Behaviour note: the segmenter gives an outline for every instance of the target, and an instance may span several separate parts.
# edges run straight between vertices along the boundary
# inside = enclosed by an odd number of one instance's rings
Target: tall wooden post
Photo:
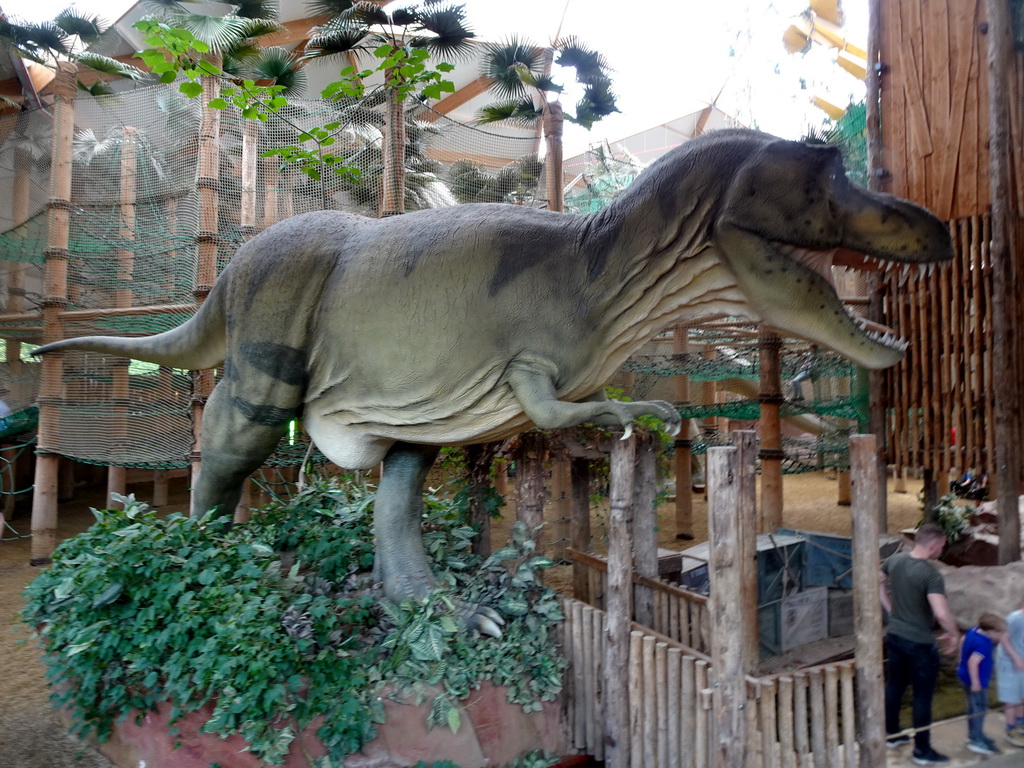
[[[202,130],[199,143],[199,160],[198,177],[200,226],[197,234],[198,268],[194,294],[197,308],[205,301],[217,276],[217,266],[219,222],[218,211],[220,110],[209,108],[208,103],[220,95],[220,82],[215,76],[204,76],[202,80],[203,92]],[[193,451],[191,457],[193,485],[201,469],[201,457],[202,453],[201,430],[204,407],[214,387],[214,372],[210,370],[193,371]],[[219,57],[211,61],[219,68]],[[205,511],[192,508],[193,513]]]
[[[781,466],[784,457],[781,441],[781,430],[780,407],[784,399],[781,383],[780,351],[782,345],[781,338],[775,333],[762,328],[759,333],[760,367],[760,416],[759,427],[761,442],[759,454],[761,461],[762,515],[761,532],[772,532],[783,526],[783,495]]]
[[[549,502],[546,506],[547,528],[550,532],[551,552],[549,557],[556,562],[565,561],[566,549],[570,542],[571,498],[571,485],[569,460],[564,450],[559,446],[552,450],[550,475],[551,481]]]
[[[541,554],[545,552],[546,537],[544,527],[544,509],[545,493],[543,477],[546,442],[543,436],[537,431],[529,431],[521,434],[516,463],[517,519],[528,527],[536,543],[536,553]]]
[[[136,215],[136,175],[138,147],[138,137],[136,128],[125,126],[122,130],[119,189],[119,237],[121,245],[117,252],[117,281],[119,286],[114,293],[114,303],[117,308],[132,307],[132,284],[134,269],[134,250]],[[119,450],[128,436],[127,413],[130,407],[130,360],[126,358],[113,358],[108,362],[112,367],[112,403],[113,423],[112,438]],[[108,469],[107,504],[114,507],[113,494],[126,495],[126,483],[127,469],[123,466],[110,465]]]
[[[43,343],[51,343],[64,338],[63,321],[59,313],[67,306],[67,268],[71,203],[72,161],[72,145],[74,133],[74,101],[77,89],[77,65],[60,61],[54,81],[53,136],[51,159],[50,196],[48,207],[49,226],[44,275],[44,296],[42,302],[43,328]],[[51,449],[57,442],[60,417],[58,405],[62,390],[63,359],[61,353],[44,356],[41,365],[37,453],[31,525],[32,539],[30,563],[38,565],[47,563],[57,542],[57,479],[60,456]]]
[[[406,132],[405,128],[404,103],[399,98],[395,88],[389,86],[386,91],[387,99],[387,118],[383,127],[382,160],[383,168],[379,215],[382,218],[404,213]],[[390,69],[387,74],[389,79],[394,75]]]
[[[570,532],[572,547],[581,552],[589,552],[591,547],[590,502],[591,469],[589,460],[582,458],[572,458],[570,467],[571,487],[571,528]],[[591,603],[593,598],[589,593],[588,568],[581,563],[573,562],[573,596],[578,600]]]
[[[741,611],[735,609],[744,604],[743,594],[744,586],[740,581],[742,549],[739,544],[740,488],[742,482],[737,460],[737,449],[733,447],[713,447],[708,449],[707,462],[709,505],[708,519],[710,550],[709,564],[712,659],[715,682],[713,693],[715,729],[712,746],[713,764],[716,768],[732,768],[745,765],[747,735],[745,707],[747,662]]]
[[[738,578],[741,586],[742,602],[738,607],[742,622],[744,646],[743,653],[747,666],[744,673],[751,672],[760,657],[760,639],[757,579],[757,460],[756,432],[751,430],[737,430],[732,433],[732,443],[737,451],[737,471],[739,475],[738,485],[737,556]]]
[[[466,446],[469,513],[470,523],[478,532],[473,542],[473,553],[485,557],[489,556],[492,550],[490,538],[491,534],[491,515],[486,503],[491,484],[491,470],[497,443],[485,443]]]
[[[560,212],[564,211],[563,147],[562,142],[564,123],[564,115],[562,105],[557,102],[550,102],[545,104],[543,111],[543,126],[546,145],[545,170],[547,209]]]
[[[993,357],[1008,371],[1019,371],[1016,323],[1018,285],[1014,272],[1015,246],[1010,218],[1016,216],[1010,182],[1011,153],[1010,89],[1013,78],[1012,26],[1007,0],[985,0],[988,19],[989,169],[991,208],[991,235],[993,342]],[[1020,559],[1020,518],[1018,508],[1020,447],[1018,437],[1021,415],[1019,387],[1013,375],[995,376],[994,391],[994,419],[996,469],[994,477],[999,525],[999,563],[1006,564]]]
[[[884,728],[884,695],[881,605],[878,597],[880,584],[879,543],[879,518],[877,513],[879,472],[875,435],[854,435],[850,441],[852,488],[852,562],[854,593],[856,680],[857,729],[861,768],[874,768],[886,763],[886,750]]]
[[[633,600],[632,596],[633,546],[632,528],[636,448],[635,437],[625,441],[614,440],[610,459],[610,509],[608,531],[608,584],[606,598],[607,628],[603,665],[605,761],[609,768],[626,768],[630,759],[630,690],[624,671],[628,669]]]
[[[675,455],[675,482],[676,488],[675,511],[676,539],[688,540],[693,538],[693,514],[691,452],[692,447],[689,430],[689,423],[687,419],[674,443]],[[682,325],[677,325],[673,333],[673,350],[679,361],[683,360],[689,349],[688,329]],[[689,404],[689,376],[684,374],[678,374],[674,377],[675,403],[677,407],[684,407]]]
[[[633,499],[635,563],[635,569],[640,575],[654,579],[658,579],[658,537],[656,507],[656,455],[654,439],[650,434],[644,434],[636,437],[636,464]],[[654,617],[654,594],[650,587],[637,586],[635,590],[635,620],[646,627],[653,627]]]
[[[866,81],[866,135],[868,170],[867,187],[874,192],[882,191],[882,181],[887,175],[883,160],[881,138],[880,101],[882,70],[880,55],[880,10],[882,0],[868,0],[867,74]],[[879,496],[877,507],[880,530],[887,530],[886,463],[884,459],[887,429],[886,424],[885,386],[886,376],[891,374],[885,371],[871,371],[867,373],[868,389],[868,429],[877,439],[879,481],[877,485]],[[882,324],[884,320],[882,276],[878,271],[867,274],[866,287],[869,302],[867,312],[869,320]]]

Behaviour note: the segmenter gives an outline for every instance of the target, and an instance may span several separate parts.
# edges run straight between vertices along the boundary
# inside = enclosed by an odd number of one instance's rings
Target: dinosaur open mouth
[[[928,276],[937,265],[933,262],[912,264],[897,262],[846,249],[815,250],[779,243],[779,250],[793,260],[822,277],[838,297],[832,271],[833,266],[840,266],[863,270],[890,272],[900,272],[899,285],[903,284],[916,267],[920,276]],[[889,349],[905,352],[910,344],[897,335],[893,329],[855,314],[844,302],[842,306],[848,318],[866,338]]]

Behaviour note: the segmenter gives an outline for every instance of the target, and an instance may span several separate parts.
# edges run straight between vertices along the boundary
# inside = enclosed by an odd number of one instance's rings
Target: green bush
[[[79,733],[108,738],[116,720],[170,701],[174,720],[212,701],[214,713],[203,729],[223,736],[239,733],[266,764],[281,764],[296,733],[320,714],[325,719],[317,734],[336,763],[375,735],[374,723],[382,722],[384,693],[424,700],[433,685],[444,691],[433,700],[429,722],[459,729],[458,701],[485,680],[509,687],[509,700],[532,712],[560,691],[565,662],[557,652],[555,626],[562,616],[554,593],[536,583],[534,571],[551,563],[535,556],[525,528],[516,526],[512,542],[482,563],[470,553],[471,529],[455,522],[452,502],[428,496],[424,516],[425,543],[444,584],[424,601],[384,602],[367,571],[372,565],[372,492],[350,482],[315,481],[289,502],[273,504],[255,513],[250,523],[233,527],[219,518],[162,517],[132,497],[124,499],[124,510],[94,511],[98,521],[86,532],[63,543],[54,554],[54,564],[27,587],[23,619],[40,632],[55,705],[69,707]],[[461,601],[492,606],[506,618],[503,639],[483,638],[460,628]]]

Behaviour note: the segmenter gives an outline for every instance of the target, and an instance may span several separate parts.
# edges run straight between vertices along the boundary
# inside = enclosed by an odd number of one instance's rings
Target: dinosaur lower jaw
[[[788,257],[820,276],[835,291],[832,268],[837,265],[837,253],[842,249],[816,250],[778,243],[779,250]],[[843,304],[843,310],[847,317],[869,341],[904,355],[908,347],[908,342],[897,335],[894,330],[884,325],[864,318],[851,312]],[[867,267],[880,271],[901,272],[900,285],[904,282],[913,269],[917,269],[920,275],[928,275],[936,265],[933,263],[903,264],[858,253],[860,263],[853,263],[848,259],[844,259],[839,265],[857,269]]]

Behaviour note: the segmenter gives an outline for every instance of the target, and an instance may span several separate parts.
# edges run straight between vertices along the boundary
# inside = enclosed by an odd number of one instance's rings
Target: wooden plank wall
[[[882,65],[880,117],[884,190],[923,204],[949,223],[957,251],[953,264],[928,276],[913,275],[901,285],[898,275],[884,279],[886,322],[912,343],[906,360],[888,372],[886,391],[889,408],[889,459],[899,467],[931,468],[942,492],[947,471],[960,472],[967,467],[992,470],[994,464],[993,377],[1013,374],[1023,381],[1024,371],[1008,371],[991,357],[992,268],[989,260],[990,214],[988,135],[987,41],[984,0],[893,0],[881,4],[879,43]],[[1024,53],[1016,53],[1011,102],[1012,156],[1016,240],[1015,263],[1017,275],[1024,274],[1021,232],[1024,215]]]

